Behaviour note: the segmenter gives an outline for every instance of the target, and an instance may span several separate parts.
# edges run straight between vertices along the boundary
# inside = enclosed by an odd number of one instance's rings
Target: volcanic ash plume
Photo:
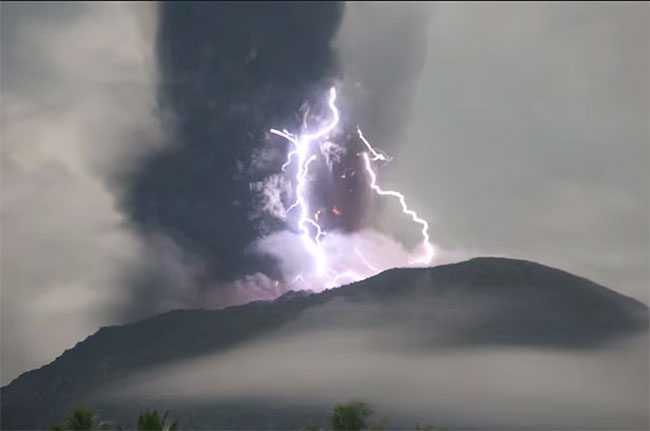
[[[285,163],[281,167],[284,181],[276,174],[251,187],[264,197],[262,207],[269,213],[284,220],[289,230],[272,234],[258,241],[255,246],[257,252],[270,254],[279,260],[285,283],[296,289],[321,290],[360,280],[392,267],[431,264],[435,253],[429,234],[429,224],[407,205],[405,196],[401,192],[383,189],[376,173],[392,159],[373,147],[359,127],[354,135],[343,136],[340,110],[337,106],[337,93],[333,86],[328,92],[326,120],[309,118],[307,109],[300,134],[286,129],[271,129],[270,133],[285,139],[289,144]],[[355,230],[354,226],[363,225],[363,221],[349,222],[347,217],[364,217],[359,202],[368,194],[374,197],[388,199],[402,211],[405,222],[413,222],[417,227],[421,237],[420,243],[411,251],[392,239],[371,229]]]

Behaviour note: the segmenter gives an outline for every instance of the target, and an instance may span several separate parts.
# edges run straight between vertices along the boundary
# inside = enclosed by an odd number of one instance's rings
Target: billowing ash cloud
[[[299,272],[285,272],[284,253],[259,247],[260,237],[288,238],[296,227],[286,210],[295,196],[288,175],[280,175],[289,147],[287,141],[268,132],[273,127],[300,132],[323,123],[329,112],[324,100],[331,85],[342,87],[343,101],[339,103],[345,115],[331,140],[319,142],[323,163],[313,169],[310,211],[319,213],[319,221],[326,230],[339,233],[335,242],[351,252],[356,249],[354,237],[345,243],[345,235],[372,226],[375,213],[381,208],[373,203],[359,154],[363,145],[353,129],[358,124],[377,126],[373,131],[394,138],[402,122],[410,94],[408,88],[421,63],[428,7],[410,9],[354,6],[345,14],[344,27],[338,32],[344,9],[340,3],[297,4],[235,3],[163,3],[160,8],[157,46],[160,68],[159,107],[171,121],[172,143],[164,150],[150,155],[126,181],[123,206],[144,237],[169,245],[150,247],[158,255],[160,266],[178,268],[187,291],[171,283],[164,270],[157,275],[148,270],[135,280],[135,308],[127,314],[157,311],[160,307],[146,299],[168,289],[177,293],[179,305],[222,306],[234,302],[271,297],[282,291]],[[350,26],[368,27],[367,11],[382,21],[409,25],[407,35],[397,37],[397,30],[367,29],[378,45],[350,33]],[[399,45],[399,59],[387,76],[375,73],[386,42]],[[384,255],[377,267],[405,265],[409,258],[394,260],[390,265]],[[334,42],[348,66],[341,72],[333,47]],[[247,299],[241,286],[250,286],[256,279],[258,284]],[[379,99],[395,101],[395,105],[379,103]],[[367,87],[354,86],[358,79]],[[402,10],[396,21],[392,14]],[[358,104],[348,103],[358,96]],[[347,42],[334,39],[337,34]],[[303,256],[301,263],[310,265]]]
[[[171,145],[165,150],[151,155],[126,182],[124,208],[143,234],[164,236],[179,247],[189,260],[196,260],[201,268],[195,267],[194,282],[209,290],[221,282],[234,280],[242,275],[261,271],[277,278],[273,263],[244,252],[247,246],[261,235],[282,228],[282,223],[258,210],[256,196],[250,186],[281,170],[287,142],[271,137],[268,131],[273,125],[282,124],[291,127],[300,124],[299,111],[305,101],[320,97],[323,90],[333,84],[337,68],[331,44],[342,14],[342,5],[337,3],[178,3],[161,3],[157,47],[160,70],[159,102],[161,110],[170,114],[174,130]],[[158,289],[160,281],[148,274],[139,283],[145,297]]]
[[[313,265],[312,258],[307,254],[298,233],[287,230],[280,231],[257,240],[250,248],[259,255],[268,255],[275,258],[279,269],[284,278],[284,289],[320,291],[333,286],[334,281],[338,285],[346,284],[366,278],[388,269],[397,267],[422,266],[414,263],[414,259],[427,253],[422,244],[410,249],[389,235],[373,229],[364,229],[353,232],[332,232],[321,241],[322,249],[326,252],[329,268],[338,273],[336,278],[324,279],[316,277],[312,271]],[[436,247],[433,264],[442,264],[460,261],[467,257],[467,251],[449,250]],[[265,298],[259,297],[254,299],[269,299],[267,294]]]

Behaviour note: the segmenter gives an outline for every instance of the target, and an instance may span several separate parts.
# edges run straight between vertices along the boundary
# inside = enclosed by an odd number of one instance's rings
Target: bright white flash
[[[335,104],[336,96],[335,88],[331,88],[329,102],[332,118],[328,124],[312,133],[298,136],[293,135],[286,131],[279,131],[271,128],[270,132],[283,137],[294,145],[294,150],[288,153],[287,161],[283,166],[283,171],[290,165],[293,155],[297,156],[298,169],[296,175],[296,201],[288,210],[298,207],[300,211],[298,226],[302,242],[309,253],[313,256],[316,266],[316,273],[319,278],[326,275],[327,265],[326,256],[320,244],[321,237],[325,234],[319,224],[310,217],[309,205],[307,201],[307,190],[306,186],[308,175],[309,165],[317,158],[316,154],[309,155],[312,150],[311,144],[327,136],[334,131],[340,120],[340,114]],[[316,235],[312,237],[310,232],[309,225],[316,229]]]
[[[294,146],[288,154],[286,162],[282,166],[282,171],[286,171],[292,163],[296,163],[295,188],[296,201],[285,211],[299,210],[298,226],[301,242],[314,261],[315,273],[320,282],[321,288],[329,288],[338,286],[346,282],[354,282],[372,275],[380,271],[355,247],[354,252],[372,272],[362,274],[350,269],[338,271],[330,266],[327,254],[321,242],[327,235],[316,219],[312,218],[308,192],[309,170],[310,165],[320,157],[325,157],[319,152],[320,146],[318,142],[328,138],[334,131],[340,122],[340,113],[335,103],[337,95],[335,88],[330,88],[328,106],[332,118],[322,127],[310,133],[298,135],[291,133],[285,129],[281,130],[271,129],[270,132],[286,139]],[[360,129],[357,129],[360,138],[369,152],[361,152],[366,170],[370,178],[370,186],[378,195],[396,197],[400,203],[403,213],[409,216],[413,221],[421,226],[422,241],[425,252],[411,263],[429,264],[433,257],[434,251],[428,233],[428,223],[406,205],[405,197],[400,193],[395,191],[385,191],[378,186],[376,175],[372,167],[372,161],[380,161],[389,162],[391,158],[373,148],[371,144],[367,141]],[[294,279],[292,284],[299,280],[305,283],[304,270]]]

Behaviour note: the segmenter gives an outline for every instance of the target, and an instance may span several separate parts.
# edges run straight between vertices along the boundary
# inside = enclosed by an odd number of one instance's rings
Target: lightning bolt
[[[325,234],[319,224],[309,216],[310,212],[306,194],[307,194],[306,186],[309,169],[309,165],[318,157],[314,154],[307,156],[312,151],[311,144],[316,141],[327,136],[334,131],[340,120],[340,114],[335,104],[337,95],[334,86],[330,90],[328,105],[333,118],[324,126],[312,133],[296,136],[285,130],[270,129],[270,132],[283,137],[293,144],[294,149],[288,153],[287,160],[281,168],[284,172],[291,163],[293,157],[297,158],[296,189],[296,200],[287,211],[298,207],[300,211],[298,226],[302,242],[315,261],[317,277],[321,278],[326,275],[327,265],[326,256],[320,244],[320,240]],[[316,228],[316,236],[311,236],[309,226]]]
[[[364,136],[360,128],[358,126],[357,128],[358,136],[373,156],[372,161],[376,161],[379,160],[388,162],[392,160],[392,158],[387,156],[386,155],[375,150],[375,149],[367,140]]]
[[[332,87],[329,92],[328,105],[331,117],[329,121],[323,126],[310,133],[299,135],[293,134],[287,130],[270,129],[270,132],[287,140],[293,146],[281,168],[284,173],[294,161],[297,166],[295,177],[295,202],[287,208],[287,212],[295,209],[299,209],[298,224],[298,229],[301,242],[314,261],[316,275],[320,280],[321,285],[327,288],[336,287],[344,281],[353,282],[364,278],[372,274],[361,274],[352,270],[348,270],[340,272],[333,269],[329,266],[326,253],[320,241],[327,235],[318,222],[318,215],[311,216],[308,193],[309,170],[310,166],[318,157],[316,153],[318,146],[312,144],[329,136],[336,128],[340,121],[340,113],[335,103],[337,96],[336,90]],[[434,250],[429,238],[428,223],[407,206],[404,195],[396,191],[384,190],[377,184],[377,178],[371,162],[379,161],[390,162],[391,158],[373,147],[364,136],[360,128],[357,128],[357,132],[367,151],[360,153],[364,161],[365,168],[370,178],[370,188],[381,196],[388,196],[398,199],[403,213],[409,216],[413,221],[421,226],[422,243],[424,248],[424,253],[413,263],[429,264],[433,258]],[[356,247],[353,251],[374,274],[380,270],[372,265]],[[301,281],[306,282],[302,271],[291,284]],[[303,129],[307,128],[306,114],[303,120]],[[334,207],[333,212],[337,214],[338,208]]]
[[[376,272],[379,272],[380,270],[370,263],[363,253],[357,248],[355,246],[354,251],[354,253],[358,256],[367,267]]]
[[[342,285],[342,283],[345,279],[349,282],[354,282],[362,279],[367,277],[368,275],[361,274],[357,272],[352,270],[341,272],[337,272],[332,270],[331,273],[333,277],[325,283],[325,288],[328,289],[336,287]]]
[[[430,241],[428,230],[429,226],[427,221],[419,217],[417,213],[409,208],[406,203],[406,200],[403,194],[392,190],[383,190],[377,183],[377,177],[372,167],[371,159],[367,152],[363,152],[362,154],[366,170],[370,177],[370,187],[378,194],[382,196],[388,196],[396,198],[399,202],[403,213],[410,216],[413,221],[421,226],[422,241],[424,252],[422,256],[410,263],[415,263],[428,264],[432,261],[434,254],[433,246]],[[360,138],[369,149],[374,158],[372,160],[386,160],[386,156],[377,152],[364,137],[360,129],[357,130]]]
[[[295,284],[296,282],[300,281],[304,283],[306,283],[306,281],[301,272],[300,274],[299,274],[295,277],[294,278],[290,284],[291,285]]]

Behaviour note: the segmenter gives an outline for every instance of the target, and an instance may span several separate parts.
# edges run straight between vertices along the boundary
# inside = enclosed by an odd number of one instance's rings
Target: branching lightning
[[[353,248],[355,254],[360,258],[365,265],[373,271],[375,272],[379,272],[381,270],[380,269],[376,267],[368,261],[368,260],[363,253],[361,253],[359,249],[355,247],[354,250]]]
[[[295,185],[295,201],[286,209],[287,213],[295,209],[299,210],[297,225],[302,244],[313,259],[315,268],[315,273],[321,286],[325,288],[335,287],[345,282],[355,282],[380,271],[356,247],[353,251],[371,272],[363,274],[350,269],[338,271],[332,267],[322,243],[327,234],[319,223],[321,209],[311,216],[308,192],[309,172],[310,165],[319,158],[317,143],[329,137],[340,123],[340,113],[335,103],[337,96],[335,88],[330,88],[328,103],[331,118],[324,126],[310,133],[297,135],[286,130],[270,129],[271,133],[282,137],[292,144],[292,149],[288,152],[286,161],[282,166],[281,170],[285,173],[292,164],[296,164]],[[428,223],[417,215],[418,214],[407,206],[404,195],[396,191],[384,190],[377,184],[377,176],[372,166],[372,162],[380,161],[389,162],[391,158],[374,148],[363,135],[361,129],[357,128],[358,135],[368,151],[359,152],[369,177],[369,186],[377,195],[395,197],[399,202],[403,213],[409,216],[413,222],[421,226],[423,253],[410,263],[429,264],[434,254],[428,231]],[[304,270],[293,279],[292,285],[298,281],[305,283]],[[331,208],[333,214],[340,215],[340,210],[336,205]],[[306,116],[302,126],[306,128]]]
[[[360,128],[357,127],[357,130],[359,137],[364,144],[368,149],[373,156],[372,161],[376,161],[379,160],[388,162],[392,160],[393,159],[387,156],[382,153],[379,153],[367,140],[363,134]]]
[[[389,196],[397,198],[401,206],[403,213],[409,215],[414,222],[421,225],[421,234],[423,238],[423,244],[425,251],[423,255],[413,261],[413,263],[429,264],[433,258],[434,252],[433,246],[430,242],[430,238],[428,232],[428,222],[418,216],[416,212],[408,208],[404,195],[395,191],[386,191],[380,188],[377,184],[376,175],[372,168],[370,158],[367,153],[363,152],[362,155],[366,169],[370,176],[370,187],[378,194],[384,196]]]
[[[314,154],[308,157],[312,143],[330,134],[339,123],[340,115],[335,103],[336,93],[335,89],[331,87],[328,105],[332,114],[332,120],[325,126],[313,133],[295,137],[286,130],[280,131],[271,128],[270,132],[283,137],[294,145],[294,150],[288,154],[287,161],[283,166],[284,171],[290,164],[293,156],[297,156],[298,169],[296,175],[296,201],[289,209],[296,207],[300,208],[300,217],[298,223],[301,239],[306,248],[316,261],[316,273],[318,277],[323,277],[326,273],[327,265],[325,253],[320,245],[320,239],[324,234],[320,225],[309,217],[309,208],[306,195],[306,182],[310,164],[318,157]],[[316,230],[316,235],[312,238],[308,225],[313,226]]]

